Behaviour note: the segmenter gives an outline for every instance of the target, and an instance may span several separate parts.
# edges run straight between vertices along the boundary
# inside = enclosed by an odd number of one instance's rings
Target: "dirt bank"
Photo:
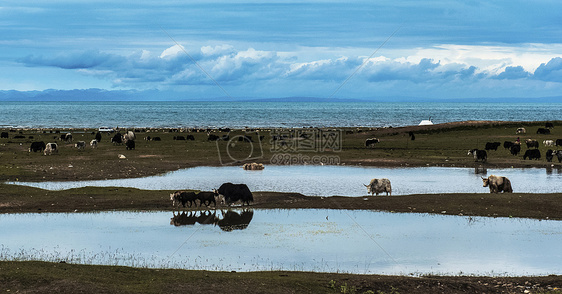
[[[437,194],[394,196],[345,197],[340,196],[328,197],[312,197],[294,193],[262,192],[254,192],[254,201],[251,208],[278,209],[347,209],[354,210],[359,209],[395,212],[430,213],[472,216],[515,217],[562,220],[562,194],[445,194]],[[164,191],[142,190],[131,188],[103,187],[88,187],[58,191],[51,191],[23,186],[0,184],[0,213],[45,212],[79,212],[121,210],[173,210],[169,195],[172,191]],[[208,208],[200,207],[192,209],[216,209],[212,206]],[[219,205],[218,209],[227,209],[227,207]],[[181,208],[187,210],[192,208]]]

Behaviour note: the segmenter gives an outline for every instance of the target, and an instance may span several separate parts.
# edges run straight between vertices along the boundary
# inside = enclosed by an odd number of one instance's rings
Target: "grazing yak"
[[[243,165],[243,169],[246,170],[262,170],[264,169],[264,165],[260,163],[256,163],[255,162],[251,163],[246,163]]]
[[[548,149],[546,153],[545,157],[547,161],[548,162],[552,162],[554,155],[554,151],[552,149]]]
[[[489,187],[490,191],[490,193],[498,193],[503,191],[505,193],[513,193],[511,183],[508,178],[500,176],[491,175],[487,178],[482,177],[483,183],[483,187]]]
[[[127,140],[125,144],[126,144],[126,148],[127,150],[131,150],[135,149],[135,141],[133,140]]]
[[[562,139],[558,139],[555,141],[555,145],[558,146],[562,146]]]
[[[115,134],[111,140],[111,144],[112,142],[115,146],[115,144],[119,144],[119,145],[123,143],[123,137],[120,133],[116,133],[118,134]]]
[[[545,128],[554,128],[554,127],[553,123],[549,122],[546,122],[545,124]]]
[[[73,141],[73,137],[71,133],[67,133],[63,135],[61,135],[61,140],[62,140],[68,143]]]
[[[519,144],[513,144],[510,148],[510,153],[515,156],[519,154],[521,150],[521,145]]]
[[[386,178],[378,179],[375,178],[370,181],[369,185],[363,185],[368,188],[367,189],[369,194],[378,196],[379,193],[381,193],[385,192],[387,196],[391,195],[392,190],[390,181]]]
[[[30,148],[29,147],[29,152],[43,152],[45,150],[46,146],[46,144],[42,141],[38,142],[32,142]]]
[[[220,137],[216,135],[212,134],[207,134],[208,136],[207,140],[210,141],[216,141],[220,139]]]
[[[524,134],[526,133],[526,129],[524,128],[519,128],[516,130],[516,134]]]
[[[552,146],[554,145],[554,141],[552,140],[544,140],[543,143],[544,146]]]
[[[246,184],[235,184],[228,182],[230,183],[225,183],[220,186],[218,190],[215,190],[215,192],[223,197],[222,201],[230,206],[233,203],[240,200],[243,206],[245,202],[248,206],[249,204],[254,201],[253,196]]]
[[[539,148],[539,144],[538,141],[531,139],[527,139],[525,142],[527,146],[527,148],[533,148],[531,147],[538,148]]]
[[[95,136],[95,140],[98,142],[101,142],[102,137],[101,132],[98,131]]]
[[[368,138],[367,140],[366,138],[365,145],[367,147],[374,147],[376,143],[379,143],[380,141],[379,139],[375,138]]]
[[[136,139],[136,137],[133,131],[129,131],[124,135],[123,136],[123,140],[124,142],[131,141]]]
[[[524,160],[528,158],[528,159],[533,160],[531,159],[535,159],[537,160],[541,158],[541,155],[540,150],[536,149],[527,149],[523,157]]]
[[[511,148],[515,143],[510,141],[504,141],[503,147],[506,149],[510,150]]]
[[[1,132],[0,137],[1,138],[9,138],[9,136],[8,132]]]
[[[49,155],[53,153],[58,153],[58,145],[55,143],[47,143],[45,148],[44,151],[44,155]]]
[[[186,208],[186,203],[189,203],[189,207],[190,207],[194,204],[196,199],[197,199],[197,195],[193,192],[181,191],[177,191],[171,194],[170,195],[170,200],[172,200],[172,203],[174,207],[179,205],[180,202],[184,208],[185,206]]]
[[[477,161],[481,160],[482,162],[486,162],[487,160],[487,153],[485,150],[473,149],[472,150],[468,150],[468,154],[466,155],[471,155],[474,157],[475,161]]]
[[[91,148],[96,148],[98,144],[99,141],[96,139],[94,139],[90,141],[90,144]]]
[[[550,129],[542,128],[538,128],[537,132],[535,133],[540,134],[550,134]]]
[[[79,142],[75,143],[75,147],[80,150],[81,149],[85,149],[86,145],[85,141],[77,141]]]
[[[500,142],[487,142],[485,146],[485,150],[492,150],[497,151],[497,148],[502,145],[501,144]]]

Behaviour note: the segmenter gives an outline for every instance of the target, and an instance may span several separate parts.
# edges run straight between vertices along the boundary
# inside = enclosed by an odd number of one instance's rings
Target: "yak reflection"
[[[245,209],[240,212],[228,209],[227,211],[221,210],[221,217],[217,216],[217,211],[192,211],[186,212],[186,211],[178,213],[174,212],[170,222],[171,225],[178,226],[194,225],[198,223],[202,225],[207,225],[209,224],[218,225],[221,230],[229,232],[230,231],[246,229],[251,221],[254,213],[252,209]]]
[[[254,212],[250,209],[244,209],[240,214],[236,211],[228,210],[225,214],[223,211],[223,218],[217,221],[217,225],[224,231],[242,230],[247,228],[253,217]]]

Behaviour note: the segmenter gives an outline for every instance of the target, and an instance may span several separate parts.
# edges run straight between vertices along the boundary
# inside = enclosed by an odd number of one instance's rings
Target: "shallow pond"
[[[35,259],[58,262],[63,261],[75,263],[119,265],[156,268],[174,268],[230,271],[287,270],[292,271],[345,272],[363,274],[389,274],[418,275],[422,274],[531,275],[562,274],[562,250],[562,227],[558,221],[544,221],[525,219],[469,217],[419,214],[403,214],[367,211],[327,210],[300,209],[296,210],[255,210],[224,211],[188,213],[158,212],[50,213],[32,214],[0,214],[0,260],[24,260]]]
[[[28,183],[16,182],[11,183],[38,187],[51,190],[57,190],[88,186],[103,186],[132,187],[153,190],[174,190],[185,189],[208,190],[219,187],[223,182],[246,183],[252,191],[296,192],[311,196],[363,196],[368,193],[363,184],[368,184],[372,178],[389,178],[392,184],[393,195],[448,193],[488,193],[488,188],[482,187],[481,176],[487,176],[492,174],[506,176],[511,180],[514,192],[529,193],[549,193],[562,192],[562,170],[556,168],[551,170],[534,168],[526,169],[488,169],[486,173],[476,173],[474,168],[448,168],[442,167],[396,168],[305,165],[292,166],[282,166],[268,165],[263,171],[246,171],[239,167],[199,167],[184,169],[157,176],[143,178],[94,181]]]

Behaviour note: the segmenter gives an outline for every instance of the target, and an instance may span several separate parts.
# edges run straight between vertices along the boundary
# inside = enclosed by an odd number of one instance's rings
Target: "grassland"
[[[561,278],[557,276],[533,277],[437,277],[431,276],[417,277],[338,274],[299,272],[257,272],[247,273],[196,271],[161,269],[145,269],[109,266],[95,266],[37,262],[0,262],[0,292],[5,293],[230,293],[234,294],[259,293],[375,293],[379,294],[418,293],[504,293],[531,293],[561,293]]]
[[[322,143],[320,139],[306,141],[301,138],[286,140],[286,145],[280,146],[278,141],[274,141],[272,135],[279,134],[277,130],[261,129],[245,132],[232,132],[230,138],[247,133],[253,137],[254,143],[236,143],[235,147],[227,147],[227,141],[207,141],[207,132],[194,130],[182,132],[176,129],[143,129],[137,133],[136,150],[126,150],[125,146],[111,144],[109,135],[104,135],[97,149],[79,150],[73,146],[76,141],[90,142],[94,137],[94,129],[71,130],[29,129],[10,132],[10,138],[0,139],[0,181],[50,181],[111,179],[148,176],[194,166],[242,165],[246,155],[251,155],[254,161],[269,165],[282,155],[315,157],[337,157],[338,163],[347,165],[402,166],[511,167],[529,167],[562,168],[556,160],[547,163],[543,156],[548,148],[542,145],[543,140],[562,138],[562,122],[557,121],[551,135],[537,135],[536,130],[540,127],[544,127],[544,123],[515,122],[463,122],[429,126],[419,126],[396,128],[359,128],[282,130],[283,134],[295,134],[299,131],[318,134],[337,133],[337,144]],[[522,140],[530,138],[540,141],[541,160],[523,160],[524,145],[520,156],[513,156],[502,147],[495,151],[489,151],[487,163],[474,162],[473,158],[467,155],[467,150],[475,148],[484,149],[486,142],[514,141],[519,136]],[[27,152],[32,141],[57,142],[60,149],[58,154],[46,156],[40,153]],[[53,138],[61,136],[55,132],[69,132],[73,133],[73,142],[66,143]],[[374,147],[365,147],[365,139],[375,137],[382,141]],[[193,135],[195,140],[173,140],[175,136]],[[519,127],[525,127],[528,134],[516,135],[514,131]],[[141,138],[149,137],[160,137],[162,141],[146,141]],[[213,134],[222,136],[228,133],[215,130]],[[410,141],[409,132],[414,132],[416,140]],[[13,139],[17,135],[25,137],[21,139]],[[120,159],[120,154],[127,158]],[[258,141],[259,135],[264,137]],[[230,155],[225,150],[232,151]]]

